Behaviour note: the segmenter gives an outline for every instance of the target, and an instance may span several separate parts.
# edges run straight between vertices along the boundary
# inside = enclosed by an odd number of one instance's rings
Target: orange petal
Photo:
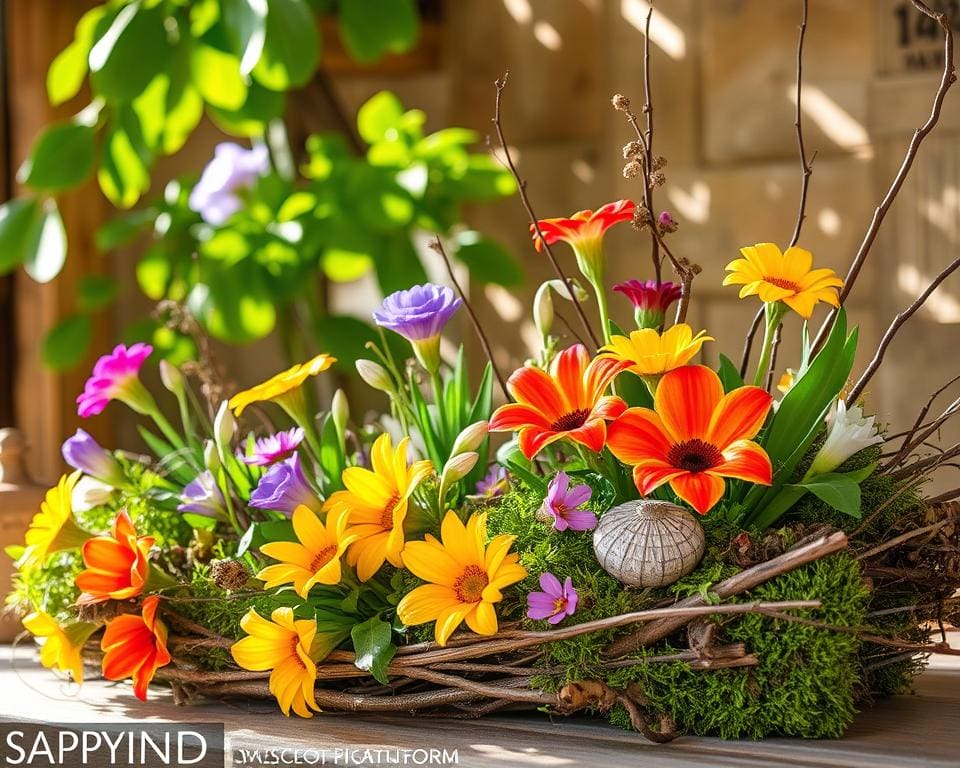
[[[646,460],[655,459],[666,462],[671,443],[657,414],[646,408],[630,408],[608,426],[607,433],[607,443],[614,455],[621,461],[629,465],[636,465]]]
[[[83,558],[87,568],[108,572],[122,572],[130,568],[135,560],[135,555],[130,549],[114,539],[105,537],[96,537],[85,542],[82,549]]]
[[[712,474],[741,479],[751,482],[766,485],[770,485],[772,481],[772,468],[770,460],[765,451],[757,444],[748,440],[740,440],[729,445],[723,452],[724,461],[707,470]]]
[[[639,492],[645,497],[665,483],[674,479],[687,472],[671,466],[665,462],[657,462],[652,460],[633,468],[633,480]]]
[[[601,419],[590,419],[582,427],[572,430],[566,433],[566,437],[571,440],[585,446],[595,453],[600,453],[605,445],[607,432],[606,422]]]
[[[618,418],[626,409],[627,405],[620,397],[614,396],[606,396],[599,399],[592,411],[590,418],[608,419],[607,420]]]
[[[631,366],[633,361],[626,359],[620,359],[613,357],[598,357],[591,362],[586,372],[585,394],[588,399],[587,405],[591,405],[599,399],[612,381],[622,372]]]
[[[671,487],[678,496],[689,504],[701,515],[706,514],[721,498],[725,489],[725,483],[723,479],[704,472],[697,473],[686,473],[679,476],[670,481]]]
[[[530,406],[522,404],[511,403],[500,406],[493,414],[489,423],[489,430],[494,431],[511,431],[530,426],[535,426],[545,429],[549,428],[549,423],[540,412]]]
[[[508,382],[508,388],[515,401],[528,405],[541,414],[549,422],[553,422],[566,411],[563,398],[554,379],[544,371],[536,368],[528,367],[523,367],[513,373]]]
[[[529,428],[520,431],[518,441],[519,447],[524,456],[528,459],[532,460],[543,448],[551,443],[563,438],[566,433],[557,432],[552,430],[544,430],[533,428]]]
[[[723,396],[723,389],[719,378],[713,370],[704,366],[694,365],[679,368],[665,374],[658,385],[655,397],[655,409],[669,435],[675,443],[695,438],[703,438],[707,435],[712,414]]]
[[[742,386],[723,396],[712,415],[707,433],[707,441],[718,447],[722,451],[733,442],[754,437],[762,427],[773,402],[771,395],[761,388],[753,386]]]
[[[586,402],[586,394],[584,390],[584,374],[590,362],[588,352],[582,344],[575,344],[561,352],[555,359],[552,366],[552,375],[556,381],[561,394],[565,401],[564,410],[573,410],[592,407],[593,401]]]

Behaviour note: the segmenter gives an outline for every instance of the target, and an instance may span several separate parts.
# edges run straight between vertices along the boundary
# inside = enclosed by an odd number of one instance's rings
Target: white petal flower
[[[849,408],[843,400],[838,400],[827,417],[828,433],[825,441],[815,458],[805,477],[811,477],[834,471],[851,456],[869,446],[883,442],[883,437],[879,434],[875,424],[875,416],[865,417],[860,406],[853,406]]]

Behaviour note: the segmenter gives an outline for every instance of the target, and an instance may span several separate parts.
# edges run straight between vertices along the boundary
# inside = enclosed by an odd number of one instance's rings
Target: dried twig
[[[458,281],[453,270],[452,265],[440,238],[439,234],[435,234],[435,240],[429,246],[442,257],[449,275],[466,308],[481,344],[505,398],[509,400],[510,396],[506,383],[496,364],[492,349],[480,322],[470,302]]]
[[[863,560],[894,548],[902,543],[926,534],[932,534],[938,531],[952,522],[949,518],[933,524],[911,530],[892,539],[874,547],[856,556],[856,560]]]
[[[644,182],[644,201],[650,216],[654,218],[653,195],[653,186],[650,177],[653,161],[653,137],[654,117],[652,99],[652,91],[650,73],[650,26],[654,9],[651,1],[645,22],[643,61],[644,102],[643,110],[646,118],[646,130],[642,141],[645,159]],[[662,271],[659,249],[660,245],[656,230],[657,223],[654,219],[651,223],[651,256],[655,272],[655,277],[657,286],[661,285]]]
[[[802,226],[806,217],[805,211],[810,177],[812,173],[812,162],[807,161],[806,153],[802,129],[802,110],[801,106],[802,88],[802,56],[808,16],[808,0],[802,0],[802,18],[799,30],[796,57],[796,102],[795,125],[799,156],[802,173],[801,189],[799,207],[795,228],[789,246],[795,246],[799,240]]]
[[[741,379],[745,379],[747,374],[747,370],[752,349],[753,342],[759,329],[763,322],[765,314],[765,306],[761,305],[755,316],[745,339],[740,366],[740,373]]]
[[[541,230],[538,218],[533,210],[526,191],[526,181],[519,175],[505,138],[501,120],[501,108],[502,94],[509,76],[509,70],[502,77],[495,81],[496,94],[495,99],[495,114],[492,119],[501,149],[504,157],[502,161],[513,177],[517,185],[520,198],[531,222],[531,226],[547,255],[553,269],[561,281],[566,287],[571,301],[588,335],[595,346],[599,346],[599,341],[575,295],[572,280],[566,276]]]

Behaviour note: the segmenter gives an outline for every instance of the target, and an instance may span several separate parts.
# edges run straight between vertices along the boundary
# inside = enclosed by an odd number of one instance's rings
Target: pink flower
[[[577,531],[588,531],[596,527],[597,519],[594,513],[588,510],[577,509],[591,499],[592,489],[586,485],[580,485],[569,489],[569,476],[560,470],[548,485],[547,496],[541,508],[541,517],[545,520],[552,518],[554,529],[558,531],[570,530]]]
[[[283,431],[268,437],[257,439],[250,455],[242,455],[241,459],[245,464],[257,466],[267,466],[286,459],[295,451],[304,438],[305,434],[302,428],[297,427],[287,431]]]
[[[568,576],[562,585],[556,576],[549,572],[545,572],[540,577],[539,582],[543,592],[530,592],[527,597],[528,605],[527,617],[534,620],[547,619],[550,624],[556,625],[566,617],[574,614],[578,604],[579,596],[572,584],[572,579]]]
[[[658,328],[663,324],[666,312],[672,304],[681,298],[681,286],[671,282],[661,282],[658,287],[656,280],[644,281],[632,279],[614,286],[613,290],[625,295],[634,305],[637,325],[641,328]]]
[[[86,382],[83,393],[77,397],[78,415],[85,419],[100,414],[111,400],[120,400],[141,413],[148,413],[155,407],[152,398],[143,386],[138,377],[141,366],[153,350],[152,346],[142,343],[135,343],[128,348],[124,345],[117,345],[111,354],[100,357],[94,366],[92,374]]]

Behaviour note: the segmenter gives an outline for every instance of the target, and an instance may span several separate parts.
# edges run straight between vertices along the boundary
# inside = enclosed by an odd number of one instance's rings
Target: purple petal
[[[549,572],[545,572],[540,575],[539,582],[541,587],[547,595],[556,598],[563,597],[562,585],[555,575]]]
[[[578,531],[586,531],[593,530],[597,524],[597,518],[595,514],[588,510],[572,510],[566,513],[565,518],[566,524],[571,530]]]
[[[566,504],[571,509],[579,506],[589,501],[592,495],[592,490],[590,486],[583,484],[570,489],[566,495]]]
[[[560,611],[549,617],[548,621],[551,625],[555,625],[561,622],[567,615],[564,611]]]

